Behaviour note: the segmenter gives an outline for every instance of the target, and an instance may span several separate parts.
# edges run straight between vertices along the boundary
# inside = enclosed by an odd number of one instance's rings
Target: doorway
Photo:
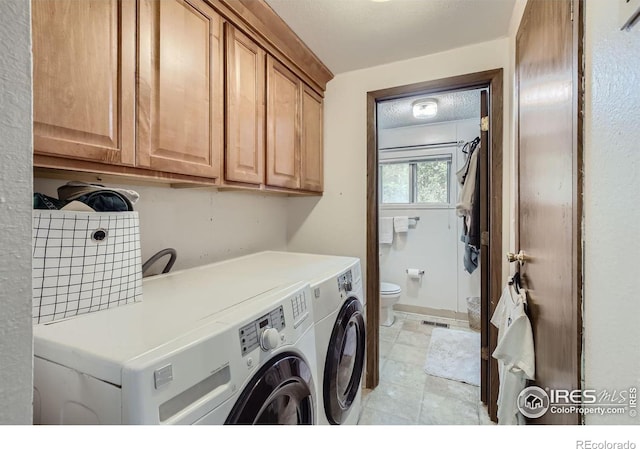
[[[494,70],[376,91],[368,93],[367,192],[367,357],[366,388],[375,388],[379,383],[380,301],[380,276],[379,213],[380,160],[379,153],[380,144],[377,129],[377,107],[382,102],[416,96],[424,97],[433,96],[447,92],[486,89],[487,107],[480,115],[488,117],[481,139],[479,163],[480,217],[480,319],[481,347],[479,356],[481,361],[480,397],[487,406],[492,419],[496,421],[498,384],[497,365],[489,356],[496,344],[497,332],[489,324],[489,319],[501,293],[502,241],[502,153],[503,129],[502,116],[503,94],[502,68]],[[417,166],[404,169],[415,173]],[[414,196],[418,194],[414,188],[408,195]]]

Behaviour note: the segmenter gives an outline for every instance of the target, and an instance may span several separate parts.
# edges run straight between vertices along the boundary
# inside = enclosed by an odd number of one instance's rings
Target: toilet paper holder
[[[423,270],[419,270],[418,273],[420,275],[424,275],[425,271]],[[407,269],[405,270],[408,275],[409,273],[409,269]]]

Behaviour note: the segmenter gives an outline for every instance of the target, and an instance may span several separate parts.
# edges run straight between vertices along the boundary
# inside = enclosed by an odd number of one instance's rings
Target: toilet
[[[398,302],[402,291],[399,285],[386,282],[381,282],[380,287],[380,324],[384,326],[391,326],[395,320],[393,305]]]

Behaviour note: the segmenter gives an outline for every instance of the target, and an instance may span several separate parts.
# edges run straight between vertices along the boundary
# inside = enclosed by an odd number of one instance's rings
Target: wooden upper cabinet
[[[112,0],[32,0],[32,11],[34,118],[34,150],[36,154],[116,164],[133,165],[135,161],[135,35],[136,19],[135,2]]]
[[[267,185],[294,189],[300,188],[300,125],[299,121],[300,107],[301,82],[296,75],[268,54],[267,59],[267,179]]]
[[[301,189],[319,192],[323,192],[323,107],[322,98],[310,88],[303,84],[302,95],[301,136]]]
[[[265,133],[266,122],[265,113],[266,82],[265,51],[244,34],[228,23],[225,27],[226,39],[226,137],[225,160],[225,180],[259,185],[264,183]]]
[[[223,19],[203,0],[139,0],[139,52],[138,143],[137,160],[138,166],[160,171],[212,178],[220,177],[223,142]]]

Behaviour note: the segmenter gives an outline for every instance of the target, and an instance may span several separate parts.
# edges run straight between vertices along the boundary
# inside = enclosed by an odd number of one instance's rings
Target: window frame
[[[453,178],[455,174],[453,170],[456,153],[440,149],[436,151],[423,150],[415,152],[413,150],[410,155],[402,155],[407,150],[386,150],[380,154],[378,165],[378,193],[379,191],[378,205],[380,209],[450,209],[455,207],[455,203],[454,199],[455,195]],[[417,180],[417,164],[421,162],[428,162],[431,161],[446,161],[448,166],[447,187],[447,202],[416,202],[418,185]],[[383,185],[382,166],[392,164],[410,164],[409,177],[409,203],[383,203]]]

